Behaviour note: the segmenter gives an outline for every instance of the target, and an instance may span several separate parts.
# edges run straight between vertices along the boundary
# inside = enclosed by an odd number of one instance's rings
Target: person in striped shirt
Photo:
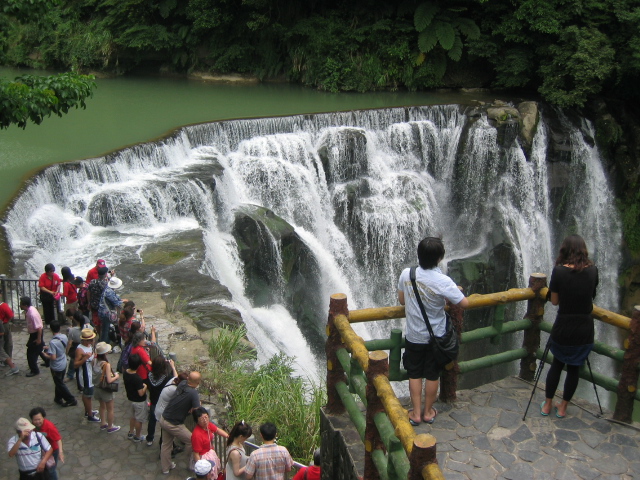
[[[264,442],[258,449],[252,452],[246,465],[245,470],[245,475],[247,479],[266,480],[282,480],[286,472],[289,472],[293,466],[293,461],[288,451],[285,447],[276,444],[277,427],[272,423],[268,422],[260,426],[260,432]]]

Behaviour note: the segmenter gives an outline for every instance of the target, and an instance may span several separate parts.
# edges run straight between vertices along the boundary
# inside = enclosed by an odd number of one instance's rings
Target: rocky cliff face
[[[593,118],[596,128],[596,140],[600,149],[607,161],[610,175],[615,181],[616,194],[623,219],[624,242],[623,247],[623,259],[619,283],[621,291],[621,314],[630,315],[634,305],[640,305],[640,110],[635,105],[626,105],[610,99],[598,99],[590,102],[588,115]]]

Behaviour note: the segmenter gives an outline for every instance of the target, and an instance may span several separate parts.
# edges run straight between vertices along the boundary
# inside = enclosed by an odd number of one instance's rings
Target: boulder
[[[517,107],[521,117],[520,128],[520,137],[526,150],[530,150],[536,132],[539,119],[539,112],[537,103],[532,101],[525,102],[521,102]]]

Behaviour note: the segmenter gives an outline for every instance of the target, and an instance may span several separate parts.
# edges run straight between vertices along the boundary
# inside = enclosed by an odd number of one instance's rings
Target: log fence
[[[368,480],[437,480],[445,479],[436,461],[436,438],[426,434],[417,435],[408,420],[408,414],[395,395],[390,382],[408,380],[407,372],[401,368],[401,353],[405,343],[401,329],[392,329],[388,339],[376,339],[365,341],[355,333],[351,324],[405,318],[404,306],[348,310],[347,297],[343,294],[333,294],[330,300],[326,345],[327,365],[327,413],[336,414],[347,413],[364,444],[365,456],[364,478]],[[547,292],[547,277],[543,274],[534,274],[530,276],[528,288],[516,289],[484,295],[475,294],[468,297],[470,309],[496,307],[491,325],[470,331],[463,331],[463,310],[448,304],[447,309],[463,345],[486,339],[495,344],[502,336],[524,331],[522,345],[518,348],[465,361],[453,362],[445,367],[441,379],[439,400],[446,403],[455,402],[459,375],[514,361],[520,361],[519,377],[533,381],[538,361],[542,360],[541,332],[550,332],[552,325],[543,321]],[[620,349],[597,341],[592,351],[622,363],[620,380],[593,371],[593,383],[618,395],[612,419],[627,423],[632,421],[634,402],[640,400],[640,393],[637,389],[640,360],[640,306],[635,307],[631,318],[595,306],[592,315],[595,319],[615,326],[630,333]],[[527,310],[523,319],[505,321],[505,304],[527,301]],[[591,382],[589,371],[582,366],[580,377]],[[356,397],[367,410],[363,415]],[[554,360],[549,352],[545,362],[550,363]]]

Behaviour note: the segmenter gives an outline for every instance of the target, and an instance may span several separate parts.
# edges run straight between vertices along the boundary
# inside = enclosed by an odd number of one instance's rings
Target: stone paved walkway
[[[66,460],[64,465],[58,467],[60,479],[143,480],[161,479],[184,480],[188,475],[186,454],[182,453],[175,458],[178,467],[168,475],[162,475],[159,460],[159,426],[156,431],[156,443],[150,447],[143,443],[135,444],[127,440],[128,416],[124,414],[126,398],[122,384],[115,401],[115,423],[123,428],[119,432],[108,434],[99,430],[99,424],[89,424],[84,420],[80,397],[74,384],[70,389],[80,404],[76,407],[62,408],[53,402],[53,382],[48,368],[41,367],[39,376],[27,378],[26,346],[27,334],[23,324],[19,323],[13,327],[14,361],[20,369],[20,375],[4,377],[9,368],[0,368],[0,438],[2,453],[0,464],[0,479],[17,479],[19,475],[16,460],[7,456],[7,440],[15,433],[14,424],[19,417],[28,417],[29,410],[37,405],[43,407],[47,413],[47,418],[56,424],[62,435]],[[156,299],[149,299],[149,306],[138,300],[143,296],[132,294],[138,306],[144,308],[148,326],[153,323],[160,333],[160,344],[164,351],[175,350],[178,354],[178,362],[192,362],[202,352],[194,352],[184,341],[185,337],[195,336],[190,327],[177,326],[164,319],[158,305],[165,307],[158,294]],[[112,353],[109,359],[114,368],[119,356]],[[47,342],[51,337],[51,331],[46,329],[45,338]],[[143,434],[148,426],[143,424]],[[95,401],[93,407],[97,409]]]
[[[434,425],[423,424],[416,428],[416,433],[429,433],[437,437],[437,458],[447,480],[469,479],[474,480],[503,478],[512,480],[541,479],[584,480],[603,479],[618,480],[640,478],[640,429],[612,422],[594,415],[598,410],[597,406],[584,402],[569,405],[567,418],[560,419],[552,415],[545,417],[540,415],[540,404],[544,398],[544,387],[538,387],[525,422],[522,418],[531,393],[532,385],[514,377],[510,377],[478,388],[458,392],[458,400],[455,405],[435,404],[439,412]],[[611,412],[605,411],[605,417],[611,418]]]

